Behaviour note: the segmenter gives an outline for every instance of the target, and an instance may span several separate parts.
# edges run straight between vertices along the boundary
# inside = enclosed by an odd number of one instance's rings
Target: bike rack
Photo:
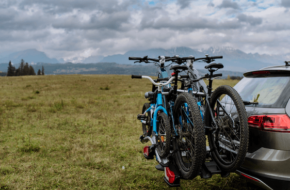
[[[141,143],[145,143],[150,141],[152,145],[150,146],[145,146],[143,150],[143,154],[146,159],[154,159],[154,154],[155,156],[157,161],[163,168],[164,173],[165,175],[164,180],[169,187],[180,187],[180,181],[182,178],[179,171],[177,166],[173,157],[171,156],[162,159],[159,157],[156,149],[155,136],[151,137],[147,136],[148,137],[143,137],[141,134],[140,139]],[[202,166],[202,168],[200,172],[200,177],[204,179],[208,179],[212,177],[212,176],[216,174],[220,174],[222,178],[223,177],[228,177],[231,173],[222,171],[213,159],[209,160],[211,161],[206,161]],[[210,149],[207,145],[206,149],[208,157],[211,158],[210,153]],[[158,168],[155,169],[162,171],[162,169]]]
[[[145,154],[145,151],[144,153],[146,145],[143,150],[144,157],[147,159],[154,159],[152,158],[151,158],[150,153],[152,156],[155,155],[157,161],[161,166],[166,167],[169,165],[169,159],[165,158],[160,158],[157,152],[156,147],[156,136],[155,138],[154,134],[152,138],[148,136],[144,138],[141,134],[140,139],[141,143],[143,143],[143,144],[150,141],[152,145],[150,146],[151,147],[147,146],[148,147],[148,152],[147,149]],[[147,154],[146,154],[147,152],[149,153]],[[147,157],[149,158],[146,158]]]

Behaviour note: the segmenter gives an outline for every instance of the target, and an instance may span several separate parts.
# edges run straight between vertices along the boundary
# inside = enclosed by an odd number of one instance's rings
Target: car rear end
[[[248,153],[243,164],[237,172],[239,174],[255,184],[266,189],[290,189],[290,106],[290,66],[277,66],[256,71],[248,72],[244,74],[245,77],[234,87],[238,92],[243,100],[247,105],[245,105],[248,116],[248,122],[250,134]]]

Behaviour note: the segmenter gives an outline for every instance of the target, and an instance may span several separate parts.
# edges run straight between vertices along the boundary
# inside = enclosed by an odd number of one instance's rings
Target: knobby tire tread
[[[176,119],[177,108],[182,105],[181,104],[185,102],[190,106],[191,110],[192,121],[194,125],[194,131],[193,135],[195,142],[195,147],[193,163],[189,172],[183,170],[180,162],[182,162],[179,157],[179,152],[175,153],[175,157],[176,163],[183,178],[186,179],[192,179],[196,177],[198,175],[205,160],[206,154],[206,142],[205,133],[203,125],[203,123],[197,103],[193,96],[188,93],[182,93],[180,94],[179,94],[175,102],[174,111],[175,117]],[[178,148],[178,146],[176,142],[174,144],[174,149]]]
[[[233,172],[240,167],[243,163],[248,149],[249,139],[249,131],[248,127],[246,110],[241,98],[237,91],[233,88],[227,85],[224,85],[219,87],[212,93],[210,105],[212,109],[216,101],[216,98],[218,98],[220,94],[226,94],[230,96],[234,102],[238,111],[239,115],[241,131],[240,137],[241,141],[240,142],[240,146],[238,154],[236,158],[236,161],[229,165],[226,165],[222,163],[219,159],[219,157],[215,151],[214,144],[213,146],[214,141],[213,137],[209,134],[208,137],[212,155],[214,159],[219,166],[223,171],[229,172]],[[206,115],[205,119],[207,120],[205,121],[211,121],[211,117],[209,113],[209,109],[207,107]]]
[[[166,139],[166,143],[165,148],[163,152],[159,149],[159,146],[157,146],[157,151],[159,155],[161,158],[165,158],[169,154],[170,150],[171,138],[171,126],[167,115],[163,112],[162,112],[158,114],[157,118],[161,117],[165,125]],[[158,129],[157,130],[158,132]]]

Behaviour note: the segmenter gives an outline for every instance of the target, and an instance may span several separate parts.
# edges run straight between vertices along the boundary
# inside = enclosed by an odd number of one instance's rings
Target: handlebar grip
[[[131,78],[133,79],[134,78],[138,79],[142,79],[142,75],[132,75]]]
[[[222,76],[222,73],[218,73],[220,74],[215,74],[211,77],[218,77]]]
[[[180,75],[181,78],[189,78],[189,75]]]
[[[222,56],[213,56],[209,58],[213,59],[222,59],[224,57]]]
[[[129,57],[129,60],[141,60],[143,58],[137,57]]]

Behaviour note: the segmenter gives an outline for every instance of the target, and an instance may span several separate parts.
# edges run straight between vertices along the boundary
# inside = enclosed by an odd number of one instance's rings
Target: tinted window
[[[287,102],[288,102],[290,96],[289,81],[290,77],[264,77],[262,78],[244,78],[234,87],[238,92],[243,100],[253,102],[255,99],[258,103],[257,107],[271,107],[280,108],[285,107]],[[255,105],[250,105],[253,106]]]

